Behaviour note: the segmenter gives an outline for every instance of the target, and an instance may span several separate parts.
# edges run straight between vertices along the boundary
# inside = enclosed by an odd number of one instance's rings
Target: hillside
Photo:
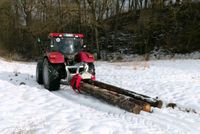
[[[162,8],[152,9],[145,9],[133,11],[128,12],[117,15],[105,20],[105,25],[102,29],[100,41],[103,50],[107,50],[111,52],[115,51],[119,51],[119,49],[127,49],[133,53],[142,54],[150,53],[155,48],[168,50],[174,53],[188,53],[200,50],[200,39],[199,41],[200,33],[200,28],[199,24],[200,20],[200,3],[194,3],[187,5],[188,4],[167,6]]]

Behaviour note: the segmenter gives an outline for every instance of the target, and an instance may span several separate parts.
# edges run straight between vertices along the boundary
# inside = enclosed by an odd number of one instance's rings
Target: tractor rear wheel
[[[38,83],[39,84],[43,84],[43,60],[39,60],[37,63],[36,72],[36,80]]]
[[[95,75],[95,68],[94,63],[88,63],[89,68],[88,72],[92,74],[93,75]]]
[[[54,91],[59,90],[60,86],[60,78],[58,73],[54,67],[53,64],[49,63],[49,62],[46,58],[43,63],[43,77],[44,87],[50,91]]]

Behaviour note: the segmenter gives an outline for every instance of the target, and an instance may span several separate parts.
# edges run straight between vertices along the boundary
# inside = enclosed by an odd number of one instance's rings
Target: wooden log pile
[[[152,107],[156,107],[161,108],[163,103],[161,100],[158,100],[145,95],[141,94],[131,91],[124,89],[111,85],[107,84],[102,82],[89,80],[85,80],[85,82],[86,82],[93,85],[103,88],[105,88],[118,93],[123,94],[127,96],[129,96],[137,100],[143,101],[149,103]]]
[[[150,97],[139,94],[113,86],[111,85],[96,81],[88,80],[83,80],[80,85],[80,90],[90,95],[95,97],[108,103],[119,107],[130,112],[132,112],[136,114],[139,114],[141,110],[148,112],[152,112],[152,106],[161,107],[161,105],[162,101],[150,98]]]

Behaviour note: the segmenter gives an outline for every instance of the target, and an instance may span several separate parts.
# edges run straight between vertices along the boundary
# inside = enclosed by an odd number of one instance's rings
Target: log
[[[130,112],[132,112],[136,114],[139,114],[141,110],[148,112],[152,112],[150,111],[152,110],[150,105],[144,102],[139,101],[132,98],[128,96],[115,92],[102,88],[96,86],[83,82],[81,82],[80,87],[81,91],[82,91],[88,94],[106,102],[110,104],[115,105],[121,108]]]
[[[161,108],[163,104],[164,103],[160,100],[155,99],[145,95],[139,94],[135,92],[127,90],[111,85],[101,82],[97,81],[88,80],[84,80],[84,82],[91,84],[98,87],[104,88],[111,91],[116,92],[120,94],[122,94],[128,96],[137,100],[143,101],[150,104],[152,107],[156,107]]]

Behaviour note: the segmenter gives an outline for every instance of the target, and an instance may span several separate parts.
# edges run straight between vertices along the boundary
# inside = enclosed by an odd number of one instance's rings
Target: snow
[[[8,62],[0,58],[0,134],[19,133],[34,133],[39,134],[43,133],[54,134],[64,134],[68,133],[79,134],[119,134],[123,133],[128,134],[186,134],[190,133],[194,134],[198,134],[200,130],[200,60],[162,60],[146,62],[142,61],[114,63],[102,62],[96,62],[97,80],[115,85],[123,88],[154,97],[157,97],[166,103],[173,102],[182,107],[195,109],[198,114],[184,112],[177,109],[172,109],[164,107],[161,109],[154,108],[152,113],[141,112],[141,115],[136,115],[123,110],[100,101],[90,96],[74,93],[70,87],[62,85],[60,91],[50,92],[40,85],[39,86],[35,80],[35,71],[36,63],[16,62]]]

